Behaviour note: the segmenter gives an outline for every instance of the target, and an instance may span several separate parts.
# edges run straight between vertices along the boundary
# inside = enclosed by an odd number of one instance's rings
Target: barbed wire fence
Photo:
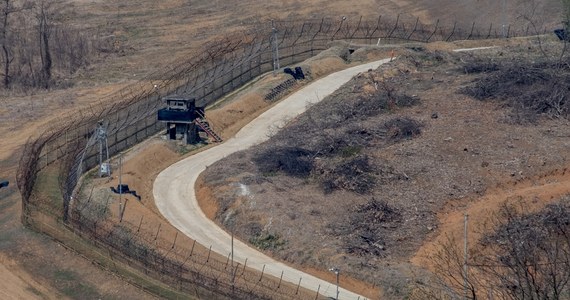
[[[17,174],[17,181],[22,197],[22,222],[28,226],[44,232],[72,248],[74,244],[68,235],[78,236],[97,249],[106,249],[113,261],[128,265],[185,293],[200,294],[188,288],[198,286],[205,290],[217,290],[216,297],[252,299],[259,298],[315,298],[319,296],[287,284],[274,285],[279,281],[244,267],[237,277],[235,270],[228,272],[227,263],[212,258],[202,250],[188,249],[161,239],[158,233],[145,232],[141,225],[109,222],[107,206],[96,205],[89,199],[83,199],[77,187],[81,177],[98,164],[98,148],[89,143],[98,125],[103,124],[107,131],[109,155],[113,156],[156,134],[162,127],[156,117],[158,110],[164,107],[162,98],[168,95],[190,95],[198,99],[198,105],[208,105],[259,76],[274,69],[273,28],[258,26],[242,34],[222,37],[205,45],[184,62],[148,76],[142,80],[78,111],[60,118],[49,128],[37,136],[28,140],[23,150]],[[327,49],[332,41],[342,40],[360,44],[374,44],[396,40],[422,42],[501,38],[504,31],[491,25],[479,26],[474,23],[468,28],[460,28],[457,23],[444,25],[438,21],[432,25],[422,24],[417,18],[398,16],[394,18],[380,17],[370,20],[322,19],[305,21],[285,20],[274,21],[281,65],[295,65]],[[508,28],[507,37],[528,35],[528,27]]]

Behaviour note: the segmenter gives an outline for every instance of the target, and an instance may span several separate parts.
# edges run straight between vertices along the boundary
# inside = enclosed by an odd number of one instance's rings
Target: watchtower
[[[204,107],[197,107],[195,98],[190,98],[179,96],[171,96],[163,98],[166,103],[166,108],[160,109],[158,112],[158,120],[166,123],[166,132],[171,140],[180,138],[185,140],[189,144],[200,142],[199,130],[203,131],[215,142],[221,142],[222,140],[210,127],[205,118],[204,111]]]

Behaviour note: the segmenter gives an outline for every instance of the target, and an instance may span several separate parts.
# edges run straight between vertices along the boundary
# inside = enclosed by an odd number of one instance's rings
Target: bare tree
[[[563,59],[568,47],[569,38],[570,30],[570,0],[561,0],[562,6],[562,24],[563,22],[566,37],[563,41],[564,44],[563,49],[560,55],[559,60],[559,64],[562,65],[563,63]]]
[[[486,298],[509,299],[570,299],[570,199],[564,198],[561,203],[550,205],[540,212],[530,213],[523,208],[512,204],[505,204],[482,229],[483,233],[482,237],[470,251],[469,274],[464,273],[461,245],[450,238],[441,245],[441,249],[433,258],[436,275],[441,285],[432,287],[453,298],[466,293],[468,299]]]
[[[433,270],[436,276],[429,280],[418,286],[419,297],[423,299],[441,299],[445,298],[460,299],[458,298],[474,300],[480,298],[481,291],[484,290],[476,269],[472,268],[465,268],[465,264],[464,249],[460,246],[462,242],[453,237],[447,236],[445,241],[440,244],[437,252],[430,258],[433,264]],[[474,248],[469,250],[469,257],[477,256],[478,254],[474,252]]]
[[[568,299],[570,295],[570,201],[564,201],[563,203],[551,205],[537,213],[525,213],[524,209],[508,204],[504,205],[493,221],[492,227],[497,228],[494,232],[485,235],[479,243],[489,255],[482,255],[476,267],[484,274],[492,280],[493,284],[506,298],[515,299]]]
[[[47,0],[41,0],[38,5],[36,16],[38,23],[39,45],[40,54],[42,66],[41,71],[42,77],[42,86],[47,89],[49,88],[52,74],[52,56],[50,46],[51,24],[51,20],[52,6],[54,2]]]
[[[12,6],[10,0],[5,0],[3,4],[2,11],[2,18],[3,16],[2,25],[2,29],[0,33],[0,41],[2,45],[2,53],[4,57],[4,68],[3,78],[4,76],[3,83],[5,88],[8,88],[10,83],[10,64],[12,63],[13,59],[12,55],[11,50],[8,44],[8,37],[7,35],[9,22],[8,21],[10,15],[12,11]]]
[[[562,20],[565,25],[565,28],[567,32],[570,30],[570,22],[569,24],[570,18],[570,0],[561,0],[562,6]]]
[[[29,7],[29,5],[25,3],[21,6],[15,7],[12,0],[2,0],[2,6],[0,9],[0,14],[2,18],[1,22],[0,37],[0,41],[2,50],[2,54],[4,59],[3,64],[3,84],[5,88],[9,88],[11,81],[11,65],[14,59],[11,42],[11,37],[9,36],[10,28],[12,25],[10,21],[10,16],[15,13],[19,12]]]

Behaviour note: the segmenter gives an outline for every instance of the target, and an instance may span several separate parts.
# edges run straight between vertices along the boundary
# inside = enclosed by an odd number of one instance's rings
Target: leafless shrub
[[[469,86],[462,88],[460,92],[479,100],[498,100],[514,110],[514,123],[526,123],[533,122],[537,119],[532,115],[543,115],[556,118],[568,118],[570,110],[570,71],[556,62],[542,61],[544,62],[528,63],[519,62],[505,63],[495,66],[496,70],[489,72],[478,78]],[[489,62],[481,62],[479,66],[471,64],[467,67],[471,69],[486,69]],[[527,119],[522,121],[521,117]],[[521,114],[521,110],[526,112]]]
[[[337,156],[348,157],[358,154],[375,138],[373,133],[364,129],[357,130],[340,131],[323,135],[322,138],[317,139],[316,143],[312,147],[313,152],[319,154],[320,156],[333,157]]]
[[[406,139],[410,139],[417,136],[421,134],[421,130],[422,124],[417,121],[407,117],[401,118],[395,118],[388,121],[384,124],[387,131],[388,138],[392,141],[400,141]]]
[[[371,164],[367,155],[357,155],[357,156],[342,160],[337,164],[328,164],[323,166],[318,171],[320,174],[322,188],[325,193],[330,193],[335,190],[342,189],[362,194],[370,192],[375,185],[376,181],[373,175],[374,168]]]
[[[343,97],[337,97],[333,100],[315,105],[310,113],[313,120],[312,127],[317,129],[337,127],[339,122],[354,122],[364,120],[393,110],[399,107],[409,107],[419,103],[419,99],[408,95],[398,89],[398,82],[399,78],[394,78],[389,80],[385,80],[375,83],[377,88],[373,94],[349,94]]]
[[[268,148],[259,153],[254,157],[254,161],[258,167],[259,171],[265,174],[273,174],[279,172],[283,172],[288,175],[301,178],[309,176],[313,168],[312,158],[311,160],[312,153],[305,149],[297,147],[281,147],[277,148]]]
[[[463,71],[467,74],[472,74],[487,73],[497,71],[499,70],[499,66],[496,62],[488,61],[482,61],[478,60],[476,61],[472,61],[466,62],[463,66]]]
[[[369,255],[382,257],[386,255],[388,241],[384,238],[387,236],[386,231],[393,227],[398,225],[402,220],[402,215],[398,209],[387,204],[385,201],[372,198],[367,203],[354,207],[349,215],[349,219],[345,222],[337,223],[329,226],[330,230],[335,234],[343,237],[345,248],[347,252],[363,256]]]
[[[529,213],[524,207],[508,203],[503,205],[498,213],[494,214],[483,228],[483,236],[469,251],[468,271],[465,272],[463,253],[459,242],[453,239],[448,239],[433,258],[436,273],[441,283],[440,287],[451,297],[463,294],[467,290],[469,299],[483,298],[491,295],[499,299],[567,299],[570,295],[570,198],[566,197],[559,203],[550,205],[541,211]]]
[[[493,226],[496,230],[484,236],[481,243],[488,255],[482,256],[476,267],[484,274],[491,278],[502,294],[511,299],[562,299],[570,296],[570,202],[566,200],[558,204],[550,205],[538,213],[525,214],[519,209],[511,205],[505,205],[496,217]]]
[[[420,46],[416,47],[407,48],[410,50],[403,54],[398,60],[417,68],[429,69],[431,67],[436,67],[441,65],[447,62],[453,61],[451,54],[440,51],[428,51],[424,48]]]

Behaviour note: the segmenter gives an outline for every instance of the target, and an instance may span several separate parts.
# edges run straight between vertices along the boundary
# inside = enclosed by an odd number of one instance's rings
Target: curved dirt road
[[[314,82],[279,103],[242,128],[235,136],[222,144],[199,153],[174,164],[159,174],[154,182],[153,191],[155,201],[159,210],[169,221],[173,225],[185,234],[206,247],[212,246],[212,250],[224,256],[231,251],[231,236],[206,216],[199,207],[194,189],[195,183],[200,173],[208,166],[232,153],[251,147],[268,139],[272,131],[285,125],[287,121],[304,112],[308,104],[315,103],[333,92],[357,74],[372,69],[376,68],[390,60],[390,58],[349,68],[330,75]],[[305,288],[316,291],[320,284],[319,294],[335,298],[336,294],[336,284],[325,281],[290,267],[267,256],[238,240],[234,240],[234,260],[243,264],[246,259],[249,267],[261,270],[265,264],[265,273],[279,278],[283,270],[283,279],[296,285],[302,277],[301,285]],[[365,297],[341,288],[339,292],[339,299],[364,299]]]

